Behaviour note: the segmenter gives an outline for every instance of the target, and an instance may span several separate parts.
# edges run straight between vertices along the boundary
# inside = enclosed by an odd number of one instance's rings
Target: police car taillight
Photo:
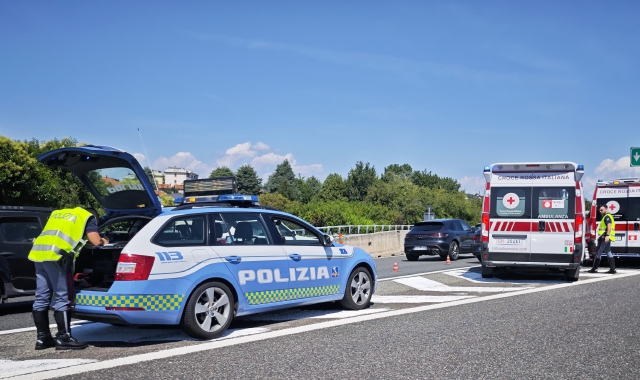
[[[155,260],[155,256],[147,256],[131,254],[121,254],[117,265],[115,279],[117,281],[132,281],[147,280]]]
[[[482,242],[487,243],[488,243],[489,239],[489,231],[488,233],[489,225],[489,214],[487,213],[483,213],[482,218],[482,227],[481,225],[482,231],[481,229],[482,237]]]

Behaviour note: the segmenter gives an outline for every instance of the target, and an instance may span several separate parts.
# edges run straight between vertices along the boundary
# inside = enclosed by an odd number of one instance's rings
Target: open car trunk
[[[99,227],[101,236],[108,238],[109,244],[105,246],[94,247],[90,242],[83,248],[75,263],[74,278],[74,290],[108,291],[115,280],[116,269],[120,254],[124,248],[128,243],[152,218],[144,216],[139,216],[132,215],[113,218],[109,220]]]

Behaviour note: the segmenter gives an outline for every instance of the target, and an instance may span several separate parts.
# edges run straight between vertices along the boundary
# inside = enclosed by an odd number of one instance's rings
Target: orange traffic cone
[[[393,268],[393,272],[399,272],[399,268],[397,262],[394,262]]]
[[[340,234],[339,235],[339,244],[343,244],[342,236],[344,235]]]
[[[451,264],[450,256],[448,254],[447,256],[445,265],[446,264]]]

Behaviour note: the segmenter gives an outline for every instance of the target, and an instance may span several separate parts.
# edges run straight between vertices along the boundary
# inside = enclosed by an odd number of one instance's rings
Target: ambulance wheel
[[[350,310],[360,310],[369,306],[372,295],[373,288],[372,277],[369,271],[363,267],[357,267],[351,274],[348,279],[343,299],[340,302],[343,308]]]
[[[234,297],[232,292],[225,284],[218,282],[209,282],[201,285],[193,291],[186,304],[182,324],[182,329],[190,336],[201,339],[213,339],[219,337],[230,325],[234,315]]]
[[[448,254],[449,256],[451,261],[455,261],[458,259],[459,255],[459,246],[457,242],[456,241],[452,241],[449,246]]]
[[[408,261],[417,261],[419,257],[419,255],[412,254],[406,253],[405,255]]]

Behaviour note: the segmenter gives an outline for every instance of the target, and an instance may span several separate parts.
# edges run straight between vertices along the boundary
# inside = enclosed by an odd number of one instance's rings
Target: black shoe
[[[89,345],[85,342],[79,341],[71,336],[70,321],[70,313],[67,311],[54,311],[54,317],[58,327],[58,331],[55,338],[56,346],[56,350],[70,350],[84,349]]]
[[[606,273],[612,274],[616,274],[617,272],[617,270],[615,269],[611,269]]]
[[[596,268],[592,268],[587,272],[590,273],[598,273],[598,269]]]
[[[49,325],[49,318],[48,309],[43,311],[33,311],[32,313],[37,332],[37,340],[35,346],[35,350],[41,350],[57,346],[56,345],[56,342],[53,338],[50,332]]]

